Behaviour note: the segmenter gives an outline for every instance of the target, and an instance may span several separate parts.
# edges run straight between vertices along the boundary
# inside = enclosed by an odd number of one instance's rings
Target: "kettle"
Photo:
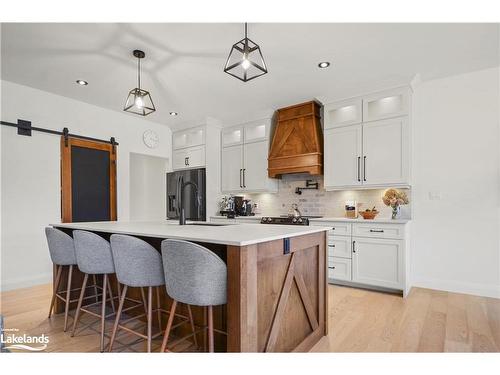
[[[293,203],[288,213],[288,217],[299,217],[301,216],[301,212],[299,211],[298,206],[296,203]]]

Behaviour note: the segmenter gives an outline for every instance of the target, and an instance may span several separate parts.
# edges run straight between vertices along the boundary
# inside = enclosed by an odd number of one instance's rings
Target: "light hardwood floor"
[[[329,285],[329,334],[316,344],[312,351],[317,352],[500,352],[500,300],[496,299],[417,288],[413,288],[407,300],[395,295],[358,289]],[[98,335],[94,328],[81,331],[72,339],[68,333],[62,333],[63,318],[62,314],[55,316],[49,321],[47,315],[51,292],[50,284],[20,290],[5,292],[0,295],[0,310],[5,319],[5,328],[18,328],[20,334],[26,333],[35,335],[44,333],[50,337],[48,351],[81,352],[98,352]],[[140,342],[130,348],[135,351],[142,351],[144,343]],[[125,336],[121,336],[122,343],[129,343],[131,339]],[[131,349],[118,345],[117,351]],[[160,342],[159,338],[152,349],[156,349]],[[96,319],[89,318],[89,322]]]

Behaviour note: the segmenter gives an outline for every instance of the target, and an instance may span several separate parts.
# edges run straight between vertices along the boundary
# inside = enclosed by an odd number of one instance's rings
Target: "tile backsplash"
[[[323,176],[312,176],[305,174],[295,174],[291,175],[285,175],[279,182],[278,193],[245,194],[245,197],[258,204],[258,209],[262,215],[277,216],[287,213],[292,203],[297,203],[302,215],[308,215],[330,217],[344,217],[344,206],[346,200],[354,200],[361,204],[360,210],[375,207],[380,211],[379,217],[387,218],[391,216],[391,208],[384,205],[381,199],[386,189],[353,190],[331,191],[325,191],[323,185]],[[319,190],[303,190],[301,196],[295,193],[296,187],[305,187],[305,181],[309,179],[319,183]],[[406,192],[410,200],[410,204],[401,207],[401,216],[406,219],[411,217],[411,191],[408,189],[398,189]]]

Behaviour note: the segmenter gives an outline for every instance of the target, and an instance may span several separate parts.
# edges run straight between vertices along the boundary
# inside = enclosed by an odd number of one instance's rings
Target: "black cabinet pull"
[[[366,181],[366,158],[368,157],[364,156],[363,159],[363,180]]]
[[[187,159],[187,164],[189,167],[189,157],[185,158]]]
[[[184,162],[185,166],[187,166],[187,158],[186,156]]]
[[[242,181],[242,169],[240,169],[240,177],[239,175],[240,179],[240,188],[243,188]]]
[[[335,267],[333,266],[327,268],[331,269],[335,269]]]
[[[246,169],[243,169],[243,187],[246,188],[246,180],[245,182],[246,176]]]
[[[355,253],[356,253],[356,250],[355,245],[356,241],[352,241],[352,252]]]
[[[361,157],[359,155],[357,158],[357,179],[359,183],[361,181],[360,176],[360,161]]]
[[[328,247],[330,247],[334,248],[336,246],[332,244],[330,245],[329,243]]]
[[[331,230],[335,230],[335,226],[334,228],[333,226]]]
[[[384,233],[384,230],[378,230],[370,229],[370,232],[375,233]]]

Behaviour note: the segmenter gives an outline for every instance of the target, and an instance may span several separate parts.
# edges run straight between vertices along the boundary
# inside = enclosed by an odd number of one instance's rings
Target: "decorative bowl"
[[[359,213],[363,218],[363,219],[367,220],[371,220],[375,218],[378,215],[379,211],[360,211]]]

